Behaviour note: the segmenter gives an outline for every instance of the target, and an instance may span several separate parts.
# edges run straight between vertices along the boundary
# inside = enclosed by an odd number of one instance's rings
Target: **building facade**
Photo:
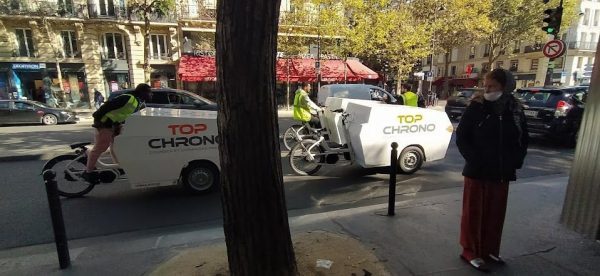
[[[596,48],[600,34],[600,0],[581,0],[580,7],[583,14],[576,24],[567,30],[563,31],[561,38],[567,46],[565,54],[561,57],[554,60],[552,66],[554,67],[551,79],[552,85],[571,86],[589,84]],[[523,42],[516,42],[508,47],[495,62],[493,68],[499,67],[510,70],[515,76],[517,83],[517,88],[523,87],[540,86],[545,85],[546,75],[550,60],[543,55],[542,50],[546,41],[525,41]],[[450,63],[448,70],[449,81],[451,89],[482,86],[483,84],[482,77],[492,68],[488,61],[490,50],[488,45],[480,44],[468,44],[455,48],[449,53]],[[423,70],[432,76],[432,90],[437,91],[442,89],[445,73],[445,53],[423,60]],[[428,90],[429,80],[424,82],[424,90]]]
[[[144,24],[141,15],[128,8],[127,0],[0,0],[0,98],[17,97],[44,101],[43,89],[50,84],[59,102],[77,108],[89,107],[93,91],[97,89],[106,95],[115,90],[131,87],[138,83],[145,82],[144,65]],[[216,0],[177,0],[175,9],[165,14],[151,16],[149,62],[151,66],[150,82],[153,87],[184,87],[177,77],[177,65],[182,53],[213,49],[216,24]],[[282,12],[290,11],[290,0],[283,0]],[[200,84],[190,84],[188,88],[195,91]]]

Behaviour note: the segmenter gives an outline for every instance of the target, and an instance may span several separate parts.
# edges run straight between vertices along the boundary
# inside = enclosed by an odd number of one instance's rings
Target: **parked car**
[[[380,101],[387,97],[386,103],[394,104],[398,103],[397,102],[396,98],[390,93],[377,86],[361,84],[333,84],[321,86],[318,92],[317,99],[317,103],[320,105],[324,105],[326,100],[328,97],[347,98],[351,99],[374,100]]]
[[[467,106],[470,104],[471,100],[476,93],[482,93],[485,91],[481,88],[463,88],[455,91],[451,95],[447,100],[445,111],[450,119],[455,119],[462,116]]]
[[[34,123],[42,123],[46,125],[53,125],[59,123],[75,123],[78,119],[75,112],[64,109],[50,107],[42,103],[28,100],[0,100],[0,124],[11,124]]]
[[[515,96],[523,102],[528,128],[530,133],[544,135],[571,146],[575,145],[582,118],[587,95],[588,87],[534,87],[532,88],[521,88],[516,91]]]
[[[187,91],[168,88],[152,88],[152,96],[151,100],[145,103],[147,107],[163,108],[184,109],[207,110],[217,110],[217,104],[205,98]],[[124,93],[130,92],[134,89],[126,89],[117,91],[110,94],[108,100],[110,100]]]

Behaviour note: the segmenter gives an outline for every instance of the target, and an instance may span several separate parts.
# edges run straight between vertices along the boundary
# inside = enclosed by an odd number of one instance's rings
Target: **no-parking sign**
[[[562,40],[552,40],[548,42],[547,42],[543,48],[543,54],[547,57],[553,59],[553,58],[557,58],[563,55],[566,49],[565,44]]]

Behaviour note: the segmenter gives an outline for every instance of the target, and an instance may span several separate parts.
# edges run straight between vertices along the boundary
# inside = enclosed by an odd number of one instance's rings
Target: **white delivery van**
[[[393,104],[397,102],[395,98],[388,92],[379,87],[371,85],[361,84],[332,84],[330,85],[325,85],[319,88],[317,99],[317,103],[320,105],[325,105],[328,97],[343,98],[351,99],[368,100],[381,101],[385,94],[389,99],[387,103],[391,103]]]

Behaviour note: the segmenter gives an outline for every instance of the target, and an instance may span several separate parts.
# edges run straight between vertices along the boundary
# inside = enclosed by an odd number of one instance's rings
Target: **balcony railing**
[[[113,6],[107,6],[91,3],[87,5],[88,9],[89,18],[108,18],[123,19],[127,19],[127,11],[125,7]]]
[[[76,17],[83,18],[85,15],[85,5],[79,4],[75,4],[70,0],[59,1],[29,0],[9,0],[0,2],[0,14],[13,15],[42,16],[65,17]]]
[[[181,14],[180,18],[183,19],[207,20],[215,21],[216,19],[216,10],[214,9],[206,8],[201,5],[182,5],[181,10]]]
[[[575,41],[577,42],[570,42],[568,43],[568,47],[569,49],[588,50],[592,50],[592,51],[596,50],[598,43],[599,42],[584,41],[586,42],[579,41]]]
[[[531,45],[525,46],[524,53],[530,53],[542,51],[543,45],[544,44],[533,44],[535,45]]]
[[[177,22],[177,15],[174,13],[170,13],[162,14],[154,13],[149,15],[150,22],[157,23],[173,23]],[[144,21],[143,13],[139,12],[130,12],[128,18],[129,20],[136,21]]]

